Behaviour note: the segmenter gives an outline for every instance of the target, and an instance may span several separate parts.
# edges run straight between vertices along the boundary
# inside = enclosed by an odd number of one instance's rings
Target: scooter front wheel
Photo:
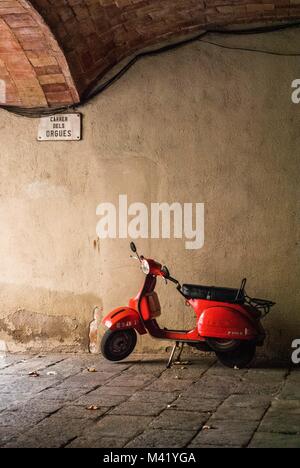
[[[119,330],[115,331],[107,330],[102,339],[101,344],[101,350],[102,354],[107,360],[115,362],[124,360],[134,351],[137,341],[137,337],[136,333],[134,329],[129,329],[125,330]]]
[[[216,352],[217,357],[220,362],[225,366],[231,368],[237,368],[241,369],[246,367],[251,364],[255,356],[256,352],[256,343],[249,341],[244,341],[236,348],[231,351],[227,352]]]

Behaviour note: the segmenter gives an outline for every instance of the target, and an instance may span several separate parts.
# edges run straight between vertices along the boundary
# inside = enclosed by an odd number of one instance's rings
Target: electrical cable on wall
[[[300,27],[300,22],[282,24],[242,29],[235,29],[231,30],[225,29],[209,29],[204,31],[196,36],[152,50],[142,52],[133,57],[125,66],[112,77],[103,83],[98,84],[101,77],[96,78],[93,85],[83,95],[79,103],[63,107],[44,109],[30,109],[13,106],[0,105],[0,107],[14,114],[26,117],[37,118],[61,113],[72,110],[84,105],[96,96],[100,94],[116,82],[135,64],[143,58],[156,56],[170,51],[175,50],[197,41],[225,49],[256,53],[284,57],[300,57],[300,53],[287,53],[261,49],[233,46],[226,45],[203,39],[210,34],[230,35],[242,36],[270,33],[283,30]]]
[[[200,39],[200,43],[201,42],[208,44],[221,48],[230,50],[234,50],[248,52],[252,52],[261,54],[277,56],[292,57],[300,57],[300,53],[289,53],[279,52],[268,50],[259,49],[233,46],[229,46],[211,41]]]

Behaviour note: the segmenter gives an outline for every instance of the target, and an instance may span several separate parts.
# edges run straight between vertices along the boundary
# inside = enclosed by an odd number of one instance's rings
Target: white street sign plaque
[[[77,141],[81,140],[81,113],[72,113],[70,114],[58,114],[41,118],[40,121],[38,131],[38,141]]]

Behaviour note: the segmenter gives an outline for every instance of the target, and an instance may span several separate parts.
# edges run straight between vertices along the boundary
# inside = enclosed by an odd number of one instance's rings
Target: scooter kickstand
[[[176,362],[180,363],[180,359],[183,351],[184,345],[185,343],[182,342],[181,344],[178,342],[176,342],[173,347],[172,350],[167,366],[167,369],[171,368],[174,360],[175,354],[177,349],[180,348],[176,360]]]
[[[179,364],[180,362],[181,356],[183,351],[184,345],[186,343],[182,342],[180,346],[180,350],[176,360]]]
[[[176,342],[173,347],[172,350],[167,366],[167,369],[170,369],[172,365],[175,353],[179,345],[179,344],[180,343]]]

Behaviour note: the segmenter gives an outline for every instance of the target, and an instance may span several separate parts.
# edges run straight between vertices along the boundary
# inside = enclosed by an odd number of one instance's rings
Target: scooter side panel
[[[242,340],[252,340],[257,338],[259,334],[258,330],[254,326],[246,316],[242,315],[232,308],[224,306],[219,306],[217,307],[211,307],[204,310],[199,319],[198,326],[198,330],[200,335],[207,338],[217,338],[231,340],[231,339]]]
[[[121,307],[114,310],[103,319],[102,324],[112,331],[129,329],[134,328],[139,334],[143,335],[147,333],[146,329],[145,329],[143,324],[137,311],[129,307]]]

